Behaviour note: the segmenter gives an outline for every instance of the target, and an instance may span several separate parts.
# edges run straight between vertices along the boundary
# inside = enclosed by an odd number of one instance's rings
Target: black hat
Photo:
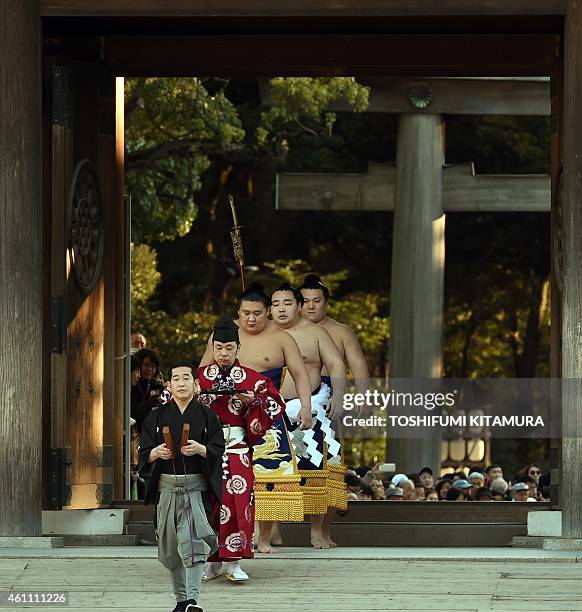
[[[213,341],[222,342],[234,342],[239,343],[239,328],[229,317],[224,317],[214,326],[213,337]]]

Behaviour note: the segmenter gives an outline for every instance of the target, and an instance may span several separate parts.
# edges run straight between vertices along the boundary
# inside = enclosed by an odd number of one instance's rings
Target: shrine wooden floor
[[[207,612],[229,612],[258,610],[262,612],[408,610],[417,612],[441,610],[464,612],[500,611],[561,611],[582,610],[582,552],[575,553],[498,549],[381,549],[351,549],[330,551],[294,550],[242,563],[252,578],[247,584],[232,584],[221,577],[203,585],[201,604]],[[27,591],[68,591],[70,595],[69,611],[125,610],[170,611],[173,607],[168,575],[155,558],[155,548],[133,546],[133,550],[63,549],[34,555],[24,551],[0,549],[0,590]]]

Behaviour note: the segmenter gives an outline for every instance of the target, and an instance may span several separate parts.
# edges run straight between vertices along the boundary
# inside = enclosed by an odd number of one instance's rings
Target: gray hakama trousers
[[[208,487],[207,482],[201,474],[172,475],[161,474],[159,484],[160,497],[157,507],[157,521],[158,555],[159,561],[170,571],[176,600],[181,601],[189,599],[199,600],[201,581],[205,560],[218,549],[218,538],[208,521],[201,495]]]

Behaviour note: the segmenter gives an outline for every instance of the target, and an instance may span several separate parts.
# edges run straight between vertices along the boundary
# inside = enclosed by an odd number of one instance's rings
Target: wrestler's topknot
[[[239,307],[242,301],[246,301],[257,302],[261,303],[268,309],[271,303],[269,298],[260,283],[254,282],[249,285],[246,290],[241,293],[238,298]]]
[[[303,284],[299,288],[299,290],[306,289],[318,289],[322,290],[325,300],[328,300],[330,295],[329,289],[324,285],[320,276],[313,273],[311,273],[305,276]]]

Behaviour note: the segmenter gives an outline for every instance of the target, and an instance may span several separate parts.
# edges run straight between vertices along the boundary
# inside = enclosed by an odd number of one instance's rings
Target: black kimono
[[[225,445],[221,423],[215,413],[194,398],[182,414],[174,399],[151,411],[144,421],[142,427],[141,441],[139,449],[139,473],[147,482],[144,501],[146,505],[153,501],[157,503],[159,478],[161,473],[172,474],[202,474],[208,483],[209,490],[203,494],[204,504],[208,513],[214,513],[221,499],[222,481],[222,461]],[[151,450],[164,442],[163,426],[169,426],[172,436],[176,456],[174,461],[159,459],[152,463],[147,463]],[[184,422],[190,424],[189,438],[206,446],[206,459],[198,455],[184,457],[179,451]]]

